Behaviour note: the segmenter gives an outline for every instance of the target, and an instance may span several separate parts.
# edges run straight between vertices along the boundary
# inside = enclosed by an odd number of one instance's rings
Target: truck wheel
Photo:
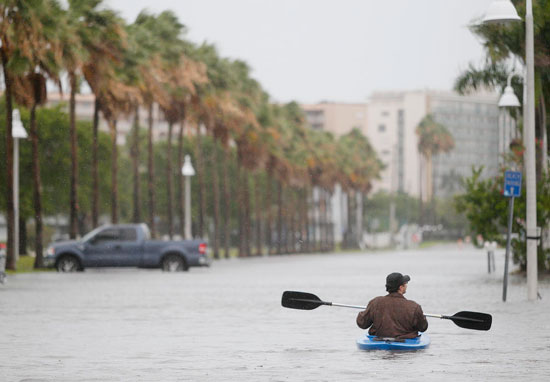
[[[63,256],[57,261],[56,266],[56,268],[58,272],[74,272],[79,271],[81,270],[81,266],[79,261],[76,257],[68,255],[64,256]]]
[[[182,258],[182,257],[176,254],[167,254],[162,261],[162,270],[166,272],[178,272],[182,271],[187,270],[187,268],[185,262]]]

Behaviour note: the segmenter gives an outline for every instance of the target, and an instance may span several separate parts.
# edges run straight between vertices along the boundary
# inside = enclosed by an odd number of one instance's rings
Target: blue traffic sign
[[[505,171],[504,184],[504,196],[509,197],[520,197],[521,193],[522,173],[518,171]]]

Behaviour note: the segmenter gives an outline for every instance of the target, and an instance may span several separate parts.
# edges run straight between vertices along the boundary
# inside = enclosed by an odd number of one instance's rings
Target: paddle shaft
[[[366,309],[366,306],[353,305],[337,303],[333,302],[329,302],[317,300],[303,299],[295,299],[295,300],[307,302],[312,302],[317,303],[321,305],[334,306],[339,307],[352,308],[364,310]],[[437,314],[424,314],[424,316],[428,317],[441,318],[439,319],[450,318],[447,316],[445,316]]]
[[[447,319],[455,321],[456,320],[473,322],[477,322],[480,323],[485,321],[482,320],[465,317],[459,317],[449,316],[437,314],[424,314],[425,317],[430,317],[434,318]],[[367,307],[363,306],[351,305],[335,303],[327,302],[323,302],[323,305],[326,305],[342,307],[355,308],[364,310]]]

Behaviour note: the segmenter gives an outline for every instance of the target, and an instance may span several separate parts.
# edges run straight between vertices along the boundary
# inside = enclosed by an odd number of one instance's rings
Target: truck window
[[[123,241],[135,241],[137,240],[137,236],[136,229],[134,228],[121,228],[120,231],[120,240]]]
[[[115,228],[109,228],[104,230],[99,233],[93,238],[93,242],[94,244],[98,244],[103,242],[107,242],[120,240],[119,234],[119,230]]]

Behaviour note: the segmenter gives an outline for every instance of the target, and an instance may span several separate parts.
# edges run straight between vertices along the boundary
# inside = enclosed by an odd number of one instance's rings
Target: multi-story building
[[[496,175],[499,167],[499,156],[505,151],[510,139],[510,134],[505,132],[507,126],[502,124],[498,104],[499,96],[495,94],[477,94],[466,96],[461,96],[455,93],[444,92],[430,93],[430,108],[435,120],[445,126],[454,138],[455,148],[447,153],[441,153],[433,158],[433,195],[437,197],[446,197],[462,191],[461,179],[472,175],[472,167],[484,166],[483,177]]]
[[[419,196],[421,183],[419,179],[420,158],[417,148],[417,139],[415,131],[417,125],[426,114],[428,100],[424,91],[411,91],[409,92],[376,92],[371,96],[369,104],[368,123],[369,128],[366,134],[379,157],[386,167],[381,174],[381,179],[373,183],[373,193],[379,190],[400,191],[415,196]]]
[[[309,105],[301,105],[302,110],[304,110],[308,123],[312,129],[331,132],[336,136],[340,136],[350,132],[353,128],[358,128],[363,134],[367,133],[367,103],[349,103],[321,102],[321,103]]]
[[[511,131],[509,123],[504,123],[498,107],[498,95],[493,93],[481,93],[463,96],[453,92],[440,92],[423,90],[402,92],[376,92],[371,96],[368,108],[368,126],[367,135],[373,146],[386,166],[381,179],[374,183],[374,190],[400,191],[415,196],[427,196],[425,177],[427,176],[423,158],[418,151],[418,137],[415,129],[426,114],[433,114],[435,120],[445,126],[453,136],[456,147],[448,153],[433,156],[432,182],[433,186],[432,194],[437,197],[453,195],[461,190],[460,179],[471,174],[472,166],[484,166],[484,176],[496,175],[498,168],[500,154],[506,151]]]

